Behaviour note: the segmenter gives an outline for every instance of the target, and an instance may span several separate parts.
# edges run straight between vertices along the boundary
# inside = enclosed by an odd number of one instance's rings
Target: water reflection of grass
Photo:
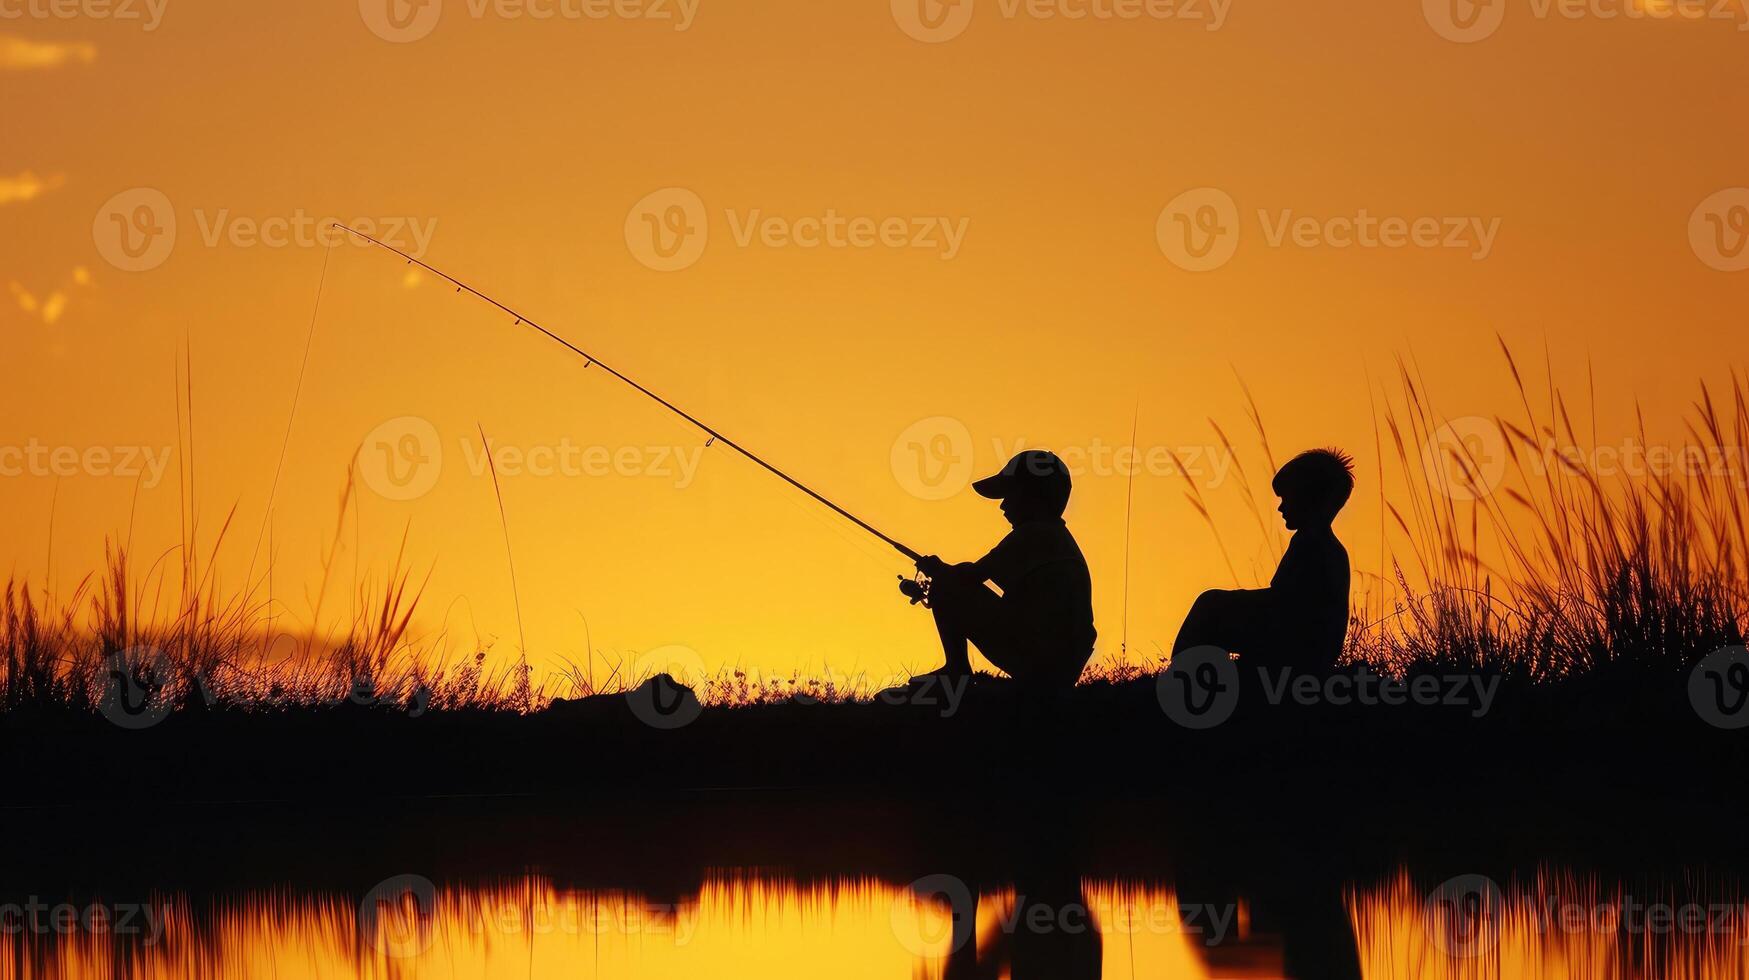
[[[1749,928],[1741,891],[1726,884],[1651,882],[1638,892],[1632,886],[1559,871],[1544,871],[1528,881],[1498,884],[1470,875],[1453,887],[1422,887],[1405,872],[1376,887],[1351,893],[1348,902],[1365,976],[1435,980],[1705,980],[1741,977],[1749,970]]]
[[[0,934],[0,961],[17,977],[159,978],[268,976],[338,980],[390,977],[477,978],[751,976],[941,977],[947,960],[945,908],[895,883],[857,876],[800,881],[772,872],[732,871],[707,875],[697,890],[668,900],[616,889],[567,890],[538,875],[433,888],[429,904],[391,896],[362,917],[359,896],[284,890],[205,899],[162,895],[163,931],[150,939],[77,928],[58,935]],[[1363,977],[1420,980],[1725,980],[1749,970],[1741,894],[1727,882],[1651,881],[1636,887],[1557,869],[1505,885],[1461,923],[1451,918],[1441,890],[1402,870],[1379,884],[1350,889],[1345,903]],[[1241,912],[1238,927],[1215,944],[1183,929],[1178,897],[1170,887],[1088,879],[1081,890],[1101,940],[1104,977],[1279,976],[1283,937],[1251,927]],[[997,888],[981,896],[977,944],[980,950],[1000,949],[1005,931],[1027,928],[1013,888]],[[1671,909],[1670,919],[1635,917],[1634,910]],[[1686,908],[1709,910],[1712,919],[1684,918]]]

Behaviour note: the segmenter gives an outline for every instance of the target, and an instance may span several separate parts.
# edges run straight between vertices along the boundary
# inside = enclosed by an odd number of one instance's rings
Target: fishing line
[[[525,325],[552,340],[586,361],[586,367],[599,367],[604,371],[686,421],[707,435],[712,445],[720,442],[893,548],[912,561],[921,561],[921,554],[879,530],[777,467],[638,382],[530,318],[464,282],[395,247],[345,225],[335,222],[334,227],[396,255],[456,287],[457,292],[465,292],[515,318],[517,325]]]
[[[317,328],[320,308],[325,289],[325,282],[335,244],[331,243],[324,253],[322,268],[306,339],[306,344],[294,389],[292,404],[280,453],[277,462],[264,516],[245,581],[250,580],[260,547],[271,520],[272,512],[288,449],[303,385]]]

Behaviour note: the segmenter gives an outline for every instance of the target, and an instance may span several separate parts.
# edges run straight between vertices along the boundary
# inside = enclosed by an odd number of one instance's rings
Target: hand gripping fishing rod
[[[728,447],[888,545],[913,562],[922,561],[920,553],[889,536],[661,396],[535,321],[454,277],[399,249],[343,224],[335,223],[334,227],[396,255],[456,287],[458,292],[465,292],[515,318],[517,325],[526,325],[584,359],[587,366],[596,366],[692,425],[708,436],[712,444],[719,442]]]

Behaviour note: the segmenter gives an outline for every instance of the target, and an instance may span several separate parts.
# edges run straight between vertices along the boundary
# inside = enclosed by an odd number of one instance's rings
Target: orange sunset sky
[[[963,487],[1022,444],[1059,449],[1078,470],[1070,522],[1093,566],[1101,655],[1115,655],[1121,629],[1126,480],[1114,459],[1140,403],[1129,631],[1132,652],[1166,644],[1197,590],[1233,581],[1164,450],[1190,461],[1246,583],[1266,575],[1276,546],[1247,514],[1208,418],[1231,433],[1258,493],[1268,482],[1237,377],[1253,390],[1278,458],[1311,445],[1342,444],[1358,454],[1361,490],[1338,526],[1362,570],[1376,572],[1380,541],[1372,396],[1395,391],[1396,357],[1414,357],[1444,417],[1515,411],[1497,332],[1538,376],[1545,344],[1562,383],[1581,393],[1595,370],[1599,435],[1619,443],[1640,400],[1654,433],[1670,439],[1702,379],[1720,384],[1749,350],[1742,328],[1749,289],[1749,15],[1736,3],[1382,0],[1340,5],[1264,0],[831,0],[302,2],[0,0],[0,558],[12,575],[68,592],[130,526],[141,568],[179,540],[179,475],[191,465],[202,552],[236,506],[215,574],[240,591],[271,500],[272,589],[281,628],[304,629],[354,460],[358,487],[341,528],[331,626],[356,575],[383,574],[406,532],[408,561],[428,582],[418,633],[513,655],[520,643],[503,530],[478,431],[494,440],[530,658],[540,668],[584,656],[584,627],[615,658],[679,644],[714,665],[879,675],[938,662],[931,626],[893,587],[906,562],[540,337],[377,251],[317,236],[324,220],[360,221],[559,331],[919,550],[975,558],[1005,530],[996,509]],[[192,371],[192,457],[177,453],[177,364],[185,348]]]

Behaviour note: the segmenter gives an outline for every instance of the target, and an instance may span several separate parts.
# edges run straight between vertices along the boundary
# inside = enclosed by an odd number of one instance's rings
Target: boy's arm
[[[975,574],[982,575],[983,570],[980,562],[965,562],[950,564],[937,556],[929,555],[919,560],[916,566],[920,572],[933,579],[948,574]],[[984,581],[984,578],[980,577],[978,581]]]
[[[977,582],[982,583],[1003,579],[1002,570],[1015,564],[1010,555],[1013,548],[1014,533],[1003,538],[992,550],[975,562],[965,563],[959,567],[975,577]]]
[[[997,544],[991,551],[977,561],[949,564],[936,555],[926,555],[916,563],[918,570],[931,579],[949,574],[967,575],[980,584],[996,580],[1002,568],[1009,563],[1007,546],[1013,535],[1011,535]]]
[[[949,575],[979,575],[977,563],[962,563],[950,565],[937,556],[927,555],[918,560],[916,564],[918,571],[928,578],[934,580]],[[918,583],[904,577],[899,576],[899,589],[914,605],[924,600],[926,595],[922,586]],[[986,579],[978,578],[980,584]]]

